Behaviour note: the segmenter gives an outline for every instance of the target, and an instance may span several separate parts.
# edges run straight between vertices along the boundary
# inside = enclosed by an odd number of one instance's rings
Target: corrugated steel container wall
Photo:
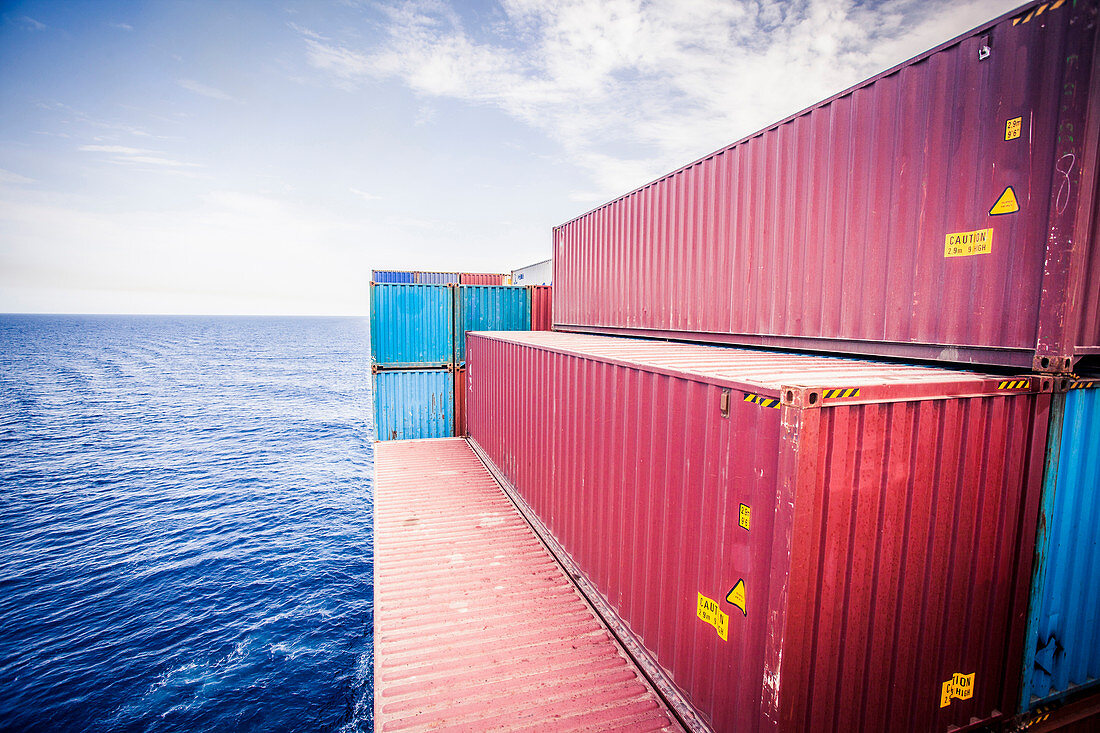
[[[512,284],[519,285],[552,285],[553,269],[551,258],[547,260],[514,270],[511,273]]]
[[[507,331],[530,330],[531,324],[530,295],[527,288],[512,286],[470,286],[462,285],[457,288],[455,299],[455,364],[461,365],[465,360],[465,333],[469,331]]]
[[[481,273],[461,273],[459,282],[462,284],[479,285],[498,285],[507,284],[506,280],[509,276],[505,274]]]
[[[371,284],[371,348],[372,364],[391,368],[442,367],[450,365],[453,359],[454,287],[431,285]]]
[[[418,271],[416,274],[416,282],[423,284],[455,284],[459,283],[459,273],[435,272],[428,272]]]
[[[377,440],[395,440],[449,437],[453,436],[454,374],[448,369],[410,370],[382,371],[373,374],[373,388],[376,434]]]
[[[720,731],[943,730],[1011,712],[1018,698],[1028,588],[1050,394],[1012,392],[1006,381],[942,370],[550,332],[470,335],[467,386],[469,434],[689,700]],[[974,675],[970,696],[941,707],[941,694],[957,675]],[[701,597],[726,616],[726,638],[698,616]],[[828,387],[860,390],[855,396],[832,398]],[[732,605],[741,587],[744,611]]]
[[[1055,395],[1048,452],[1023,671],[1022,711],[1031,710],[1046,702],[1100,682],[1100,381],[1072,381],[1065,395]]]
[[[530,286],[531,318],[531,330],[542,331],[548,331],[552,329],[552,286]]]
[[[465,368],[455,368],[454,373],[454,435],[457,437],[467,436],[466,415],[466,372]]]
[[[411,284],[415,282],[415,273],[410,271],[382,271],[374,270],[372,273],[372,282],[379,283],[396,283]]]
[[[1012,366],[1050,371],[1067,371],[1067,360],[1100,351],[1100,245],[1096,245],[1097,159],[1100,101],[1096,80],[1096,1],[1034,3],[554,229],[555,326],[564,329]],[[948,252],[948,239],[969,233],[992,243],[988,253]],[[1010,187],[1020,211],[993,215],[997,207]]]

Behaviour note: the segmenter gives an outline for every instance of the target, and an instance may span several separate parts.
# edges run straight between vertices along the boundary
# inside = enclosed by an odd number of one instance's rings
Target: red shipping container
[[[1012,713],[1017,695],[1050,397],[1050,377],[1011,379],[933,368],[553,332],[495,332],[468,335],[467,418],[471,440],[591,587],[698,712],[718,731],[837,731],[884,730],[943,731]]]
[[[502,274],[476,273],[459,273],[459,280],[460,284],[488,285],[502,285],[507,284],[508,275]]]
[[[466,417],[466,369],[463,367],[453,367],[454,375],[454,418],[453,434],[457,437],[462,437],[467,435]]]
[[[531,330],[540,331],[548,331],[552,329],[552,286],[530,286],[531,300]]]
[[[554,325],[560,329],[1009,366],[1049,372],[1068,371],[1081,356],[1100,353],[1100,248],[1096,243],[1098,139],[1100,135],[1096,0],[1034,2],[554,229]]]

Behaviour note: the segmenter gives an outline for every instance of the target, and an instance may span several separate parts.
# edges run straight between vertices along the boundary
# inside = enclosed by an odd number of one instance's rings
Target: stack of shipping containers
[[[467,331],[524,330],[549,327],[550,288],[540,288],[536,298],[532,288],[501,285],[506,276],[490,274],[375,270],[372,277],[370,315],[371,353],[376,436],[380,440],[465,436],[465,348]],[[532,298],[539,308],[532,311]]]
[[[1100,357],[1100,246],[1096,245],[1100,179],[1100,64],[1096,0],[1030,4],[554,229],[553,332],[480,334],[469,337],[467,388],[470,441],[677,708],[715,730],[955,730],[1029,722],[1056,705],[1096,701],[1100,654],[1100,383],[1086,376]]]
[[[381,440],[409,438],[446,437],[454,435],[454,305],[453,286],[447,284],[377,283],[371,283],[370,331],[376,437]]]

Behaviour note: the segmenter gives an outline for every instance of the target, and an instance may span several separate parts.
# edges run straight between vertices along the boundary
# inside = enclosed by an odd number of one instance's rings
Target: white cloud
[[[606,196],[627,190],[841,90],[1013,7],[1017,0],[894,0],[873,8],[848,0],[801,0],[797,2],[730,2],[726,0],[684,0],[680,2],[648,2],[641,0],[502,0],[500,21],[495,28],[467,29],[452,7],[441,0],[416,0],[387,6],[383,11],[388,38],[378,47],[365,50],[300,28],[309,62],[347,86],[370,79],[398,78],[422,96],[451,98],[496,107],[553,137],[572,160],[590,173],[591,181]]]
[[[177,83],[183,88],[200,95],[219,100],[226,101],[236,101],[231,95],[219,89],[207,85],[191,79],[180,79]]]
[[[349,191],[355,194],[360,197],[364,200],[369,201],[379,200],[384,197],[377,195],[373,194],[354,188],[349,188]]]
[[[0,184],[7,184],[20,185],[36,183],[35,179],[30,178],[4,169],[0,169]]]
[[[78,149],[85,152],[97,152],[112,153],[122,155],[138,155],[153,152],[148,150],[118,145],[81,145]]]
[[[132,25],[125,23],[109,23],[108,26],[118,29],[128,31],[133,31],[134,29]]]
[[[199,164],[181,161],[166,157],[158,151],[119,145],[88,144],[79,146],[78,150],[83,152],[104,153],[110,155],[110,162],[122,164],[142,164],[172,168],[190,168],[201,167]]]
[[[44,31],[48,26],[39,21],[28,16],[22,16],[16,19],[16,22],[22,25],[29,30],[38,31]]]

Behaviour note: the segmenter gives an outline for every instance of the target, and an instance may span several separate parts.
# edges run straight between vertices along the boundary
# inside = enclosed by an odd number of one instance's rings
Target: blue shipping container
[[[411,284],[415,282],[415,273],[411,271],[382,271],[374,270],[372,273],[372,282],[379,283],[400,283]]]
[[[431,272],[416,272],[416,282],[423,284],[455,284],[459,283],[459,273]]]
[[[387,368],[413,368],[446,367],[452,364],[454,347],[453,342],[453,287],[444,285],[373,284],[371,288],[371,359],[375,365]]]
[[[526,287],[518,286],[461,285],[457,289],[455,308],[455,363],[460,365],[465,362],[465,331],[525,331],[531,328],[530,293]]]
[[[1100,380],[1067,380],[1064,394],[1054,395],[1041,512],[1038,530],[1024,663],[1021,708],[1022,712],[1100,682]]]
[[[454,409],[454,374],[448,369],[429,370],[405,370],[376,372],[373,376],[373,388],[376,436],[378,440],[392,440],[449,437],[453,437]]]

